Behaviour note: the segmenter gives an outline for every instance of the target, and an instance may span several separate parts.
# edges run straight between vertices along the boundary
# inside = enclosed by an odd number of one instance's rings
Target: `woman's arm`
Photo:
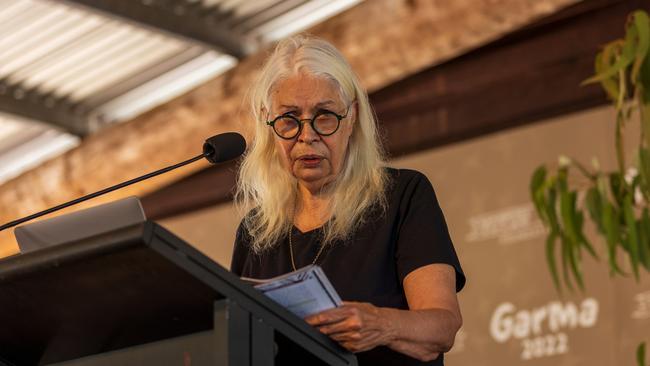
[[[455,290],[455,271],[452,266],[444,264],[431,264],[412,271],[404,280],[404,289],[410,310],[401,310],[389,308],[379,308],[367,303],[345,302],[344,306],[305,318],[308,323],[319,328],[321,332],[328,335],[350,351],[357,352],[368,350],[380,345],[385,345],[392,349],[423,361],[435,359],[440,353],[448,351],[453,344],[456,333],[462,324],[462,320]]]
[[[391,348],[419,359],[434,359],[441,353],[449,351],[453,345],[456,334],[462,324],[462,319],[456,293],[455,269],[451,266],[444,264],[432,264],[415,270],[405,277],[403,284],[410,311],[385,309],[390,312],[398,312],[392,318],[392,326],[395,330],[396,337],[386,345]]]

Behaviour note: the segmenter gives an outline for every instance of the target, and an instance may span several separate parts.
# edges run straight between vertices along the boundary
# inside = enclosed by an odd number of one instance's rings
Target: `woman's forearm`
[[[453,344],[456,333],[460,327],[462,321],[459,313],[440,308],[434,308],[418,310],[402,310],[378,307],[368,303],[344,302],[343,306],[332,309],[310,316],[305,319],[309,324],[316,327],[323,333],[329,336],[351,352],[363,352],[381,345],[423,361],[433,360],[441,353],[449,350]]]
[[[423,361],[427,361],[437,358],[439,354],[450,350],[453,344],[455,336],[462,323],[461,319],[448,310],[442,309],[410,310],[403,310],[383,308],[389,340],[386,345],[392,349]]]

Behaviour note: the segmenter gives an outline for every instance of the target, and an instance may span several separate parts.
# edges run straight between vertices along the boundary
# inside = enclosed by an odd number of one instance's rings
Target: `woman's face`
[[[336,178],[340,171],[346,154],[348,143],[353,127],[353,122],[356,117],[355,108],[350,108],[346,118],[342,119],[338,130],[330,136],[322,136],[316,133],[309,122],[305,122],[298,136],[289,140],[283,139],[274,134],[276,146],[284,166],[304,186],[308,188],[319,189]],[[324,78],[301,73],[278,82],[271,96],[272,108],[269,115],[269,119],[273,119],[277,116],[289,113],[299,119],[311,119],[316,113],[326,110],[344,116],[348,107],[341,99],[338,87],[333,81]]]

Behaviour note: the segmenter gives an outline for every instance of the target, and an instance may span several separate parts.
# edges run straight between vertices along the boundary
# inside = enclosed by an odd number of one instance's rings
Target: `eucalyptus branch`
[[[596,57],[596,75],[586,80],[583,84],[599,82],[610,98],[616,110],[615,132],[614,137],[617,169],[610,172],[602,172],[596,163],[593,172],[577,160],[563,156],[559,157],[559,166],[550,170],[543,166],[536,170],[531,181],[531,195],[538,214],[549,230],[547,241],[547,259],[556,286],[560,291],[559,268],[563,275],[565,285],[570,288],[573,283],[583,290],[581,261],[583,249],[596,258],[596,253],[583,231],[584,215],[588,215],[606,241],[609,266],[612,274],[624,274],[618,263],[617,255],[622,251],[629,261],[633,273],[638,279],[640,268],[650,271],[650,76],[650,21],[646,12],[638,11],[632,14],[626,28],[625,38],[609,42]],[[641,138],[635,165],[630,167],[625,157],[626,145],[624,134],[634,111],[638,111],[641,121],[640,134]],[[569,181],[569,172],[572,167],[588,180],[587,184]],[[576,198],[580,192],[586,192],[584,202],[578,202]],[[628,173],[632,167],[638,173],[630,178]],[[637,191],[642,192],[643,199],[639,200]]]
[[[636,11],[630,15],[624,38],[609,42],[595,57],[595,75],[584,81],[582,85],[598,82],[606,92],[616,111],[614,139],[617,165],[616,171],[602,172],[595,159],[593,173],[577,160],[561,156],[559,160],[559,166],[548,169],[543,164],[534,171],[530,184],[530,193],[538,215],[548,230],[546,245],[546,258],[554,285],[561,293],[563,285],[571,291],[576,287],[584,291],[584,281],[581,267],[582,253],[586,252],[597,259],[596,252],[584,234],[584,217],[587,213],[604,241],[611,275],[627,275],[619,265],[619,256],[628,261],[632,272],[638,281],[641,269],[650,272],[650,18],[645,11]],[[639,113],[640,123],[640,140],[634,165],[628,166],[625,156],[625,144],[624,133],[634,112]],[[585,185],[568,181],[570,168],[574,168],[589,180]],[[642,366],[645,361],[645,344],[638,347],[637,355],[638,365]],[[585,199],[580,202],[576,198],[584,193]],[[636,172],[632,177],[628,174],[633,168]],[[637,191],[642,193],[640,200]]]

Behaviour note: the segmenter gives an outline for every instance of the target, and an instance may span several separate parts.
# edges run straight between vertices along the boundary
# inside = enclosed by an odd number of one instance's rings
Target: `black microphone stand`
[[[25,222],[48,214],[76,204],[102,195],[133,184],[167,172],[202,159],[202,158],[210,156],[211,151],[203,151],[205,152],[192,158],[176,164],[144,175],[101,190],[81,197],[73,200],[28,216],[17,220],[12,221],[0,226],[0,231],[13,227]]]

